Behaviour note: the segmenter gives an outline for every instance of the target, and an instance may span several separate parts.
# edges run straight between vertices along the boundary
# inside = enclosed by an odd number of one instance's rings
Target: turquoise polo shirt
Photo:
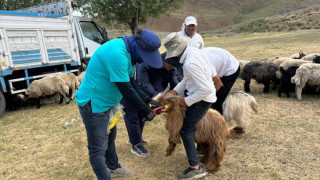
[[[93,113],[97,113],[104,112],[108,110],[119,103],[122,97],[121,93],[116,86],[115,82],[130,82],[130,78],[132,78],[134,74],[134,69],[131,62],[131,58],[130,54],[127,50],[126,46],[123,39],[116,39],[108,42],[104,44],[95,51],[89,62],[85,75],[81,84],[77,92],[75,97],[76,101],[80,106],[84,106],[86,104],[91,100],[91,104]]]

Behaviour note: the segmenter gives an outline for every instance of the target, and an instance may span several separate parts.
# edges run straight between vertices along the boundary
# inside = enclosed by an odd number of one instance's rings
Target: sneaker
[[[140,157],[146,157],[150,154],[149,153],[144,147],[142,144],[140,144],[132,146],[131,151],[132,153]]]
[[[134,175],[136,173],[132,171],[127,169],[121,165],[119,166],[122,166],[114,170],[110,170],[112,169],[107,168],[109,173],[111,177],[111,178],[120,177],[129,177]]]
[[[148,142],[147,142],[143,140],[142,140],[140,144],[142,144],[144,146],[148,145]],[[127,145],[133,146],[132,145],[130,141],[129,139],[127,142]]]
[[[207,173],[203,171],[202,167],[200,165],[200,169],[199,170],[193,169],[195,168],[190,167],[183,172],[183,174],[177,176],[177,179],[199,179],[206,176],[207,174]]]

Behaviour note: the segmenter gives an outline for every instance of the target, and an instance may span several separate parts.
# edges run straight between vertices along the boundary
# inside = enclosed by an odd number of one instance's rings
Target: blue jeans
[[[88,145],[89,157],[91,165],[96,175],[99,180],[109,180],[111,179],[110,175],[107,170],[107,167],[113,170],[120,167],[118,160],[118,158],[115,147],[115,142],[117,130],[116,125],[108,135],[107,131],[109,118],[109,111],[101,113],[92,113],[91,102],[89,101],[84,107],[78,106],[81,115],[86,128],[87,137]]]
[[[124,98],[122,98],[121,103],[124,107],[124,113],[125,111],[124,119],[128,133],[129,139],[132,145],[135,145],[141,143],[142,139],[142,135],[145,122],[141,120],[143,120],[143,115],[141,111],[140,111],[136,108],[129,102]]]
[[[181,127],[180,133],[186,152],[188,159],[188,161],[190,166],[195,166],[199,164],[199,160],[197,156],[195,145],[194,136],[194,132],[196,128],[196,126],[198,122],[207,112],[210,107],[213,104],[205,101],[201,101],[192,105],[186,110],[185,117],[182,128]]]

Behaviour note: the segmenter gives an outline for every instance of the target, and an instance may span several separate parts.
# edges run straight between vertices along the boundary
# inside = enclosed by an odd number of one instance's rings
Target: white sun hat
[[[166,59],[173,57],[176,57],[182,53],[185,48],[186,48],[188,44],[191,39],[189,38],[185,38],[180,36],[178,33],[174,32],[172,33],[171,33],[166,37],[164,41],[164,45],[167,50],[166,56],[165,60]]]

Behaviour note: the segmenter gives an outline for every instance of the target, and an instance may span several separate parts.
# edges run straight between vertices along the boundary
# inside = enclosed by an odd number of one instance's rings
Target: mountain
[[[146,28],[158,32],[171,32],[181,30],[182,24],[187,16],[191,15],[196,17],[198,22],[198,32],[238,32],[252,30],[255,32],[266,31],[275,31],[304,29],[316,29],[320,28],[319,20],[320,16],[320,0],[186,0],[184,5],[179,9],[169,15],[164,15],[156,19],[151,19],[143,26]]]

